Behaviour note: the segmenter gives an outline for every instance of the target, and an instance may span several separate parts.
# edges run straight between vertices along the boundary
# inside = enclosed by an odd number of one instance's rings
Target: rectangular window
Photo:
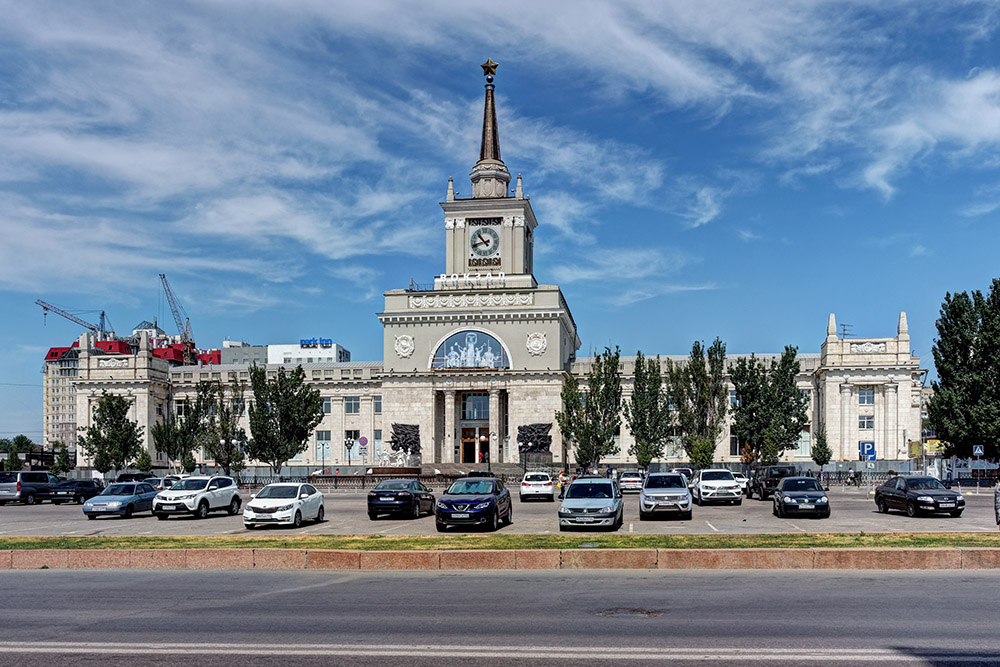
[[[351,377],[351,373],[349,369],[342,369],[340,374],[342,379],[345,378],[349,378]]]
[[[615,430],[614,437],[613,435],[614,450],[612,456],[621,456],[621,428],[619,425]]]
[[[359,458],[358,449],[359,449],[357,440],[360,438],[360,430],[345,430],[344,447],[344,459],[355,459]],[[348,448],[348,444],[351,444],[350,448]]]
[[[382,399],[381,395],[374,395],[373,398],[373,414],[382,414]]]
[[[736,390],[729,390],[729,402],[731,407],[736,407],[738,404],[738,399]]]
[[[188,406],[185,401],[175,402],[175,412],[176,416],[181,417],[185,417],[188,413]]]
[[[809,401],[811,397],[811,390],[809,389],[800,389],[801,396],[807,401]]]
[[[193,379],[193,373],[189,372],[184,372],[183,375],[183,379],[187,380],[189,379]]]
[[[811,438],[810,431],[804,428],[800,433],[800,434],[796,447],[795,455],[806,457],[811,455]]]
[[[345,414],[360,414],[360,396],[347,396],[344,398]]]
[[[331,431],[327,430],[316,430],[316,460],[322,464],[323,462],[331,460]]]
[[[373,460],[380,458],[382,451],[382,429],[373,429],[373,439],[372,456]]]
[[[735,435],[730,435],[730,456],[740,456],[740,451],[738,439]]]
[[[332,399],[329,397],[325,397],[323,400],[323,405],[322,409],[324,414],[330,414],[332,409],[331,405]]]
[[[312,373],[312,378],[315,379],[320,379],[322,374],[322,370],[313,370]]]
[[[489,394],[481,393],[483,394],[465,394],[462,404],[462,420],[480,420],[484,421],[489,420]]]
[[[875,392],[873,387],[861,387],[858,393],[859,401],[859,405],[874,405],[874,396]]]
[[[361,369],[354,369],[353,372],[353,377],[357,378],[361,378],[363,375],[363,370]]]
[[[863,430],[869,430],[875,428],[873,415],[860,415],[858,427]]]

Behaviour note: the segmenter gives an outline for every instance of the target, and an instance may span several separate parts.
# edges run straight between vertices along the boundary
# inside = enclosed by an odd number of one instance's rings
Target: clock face
[[[475,256],[484,257],[492,257],[498,254],[500,249],[500,238],[498,232],[491,227],[481,227],[470,230],[470,253]]]

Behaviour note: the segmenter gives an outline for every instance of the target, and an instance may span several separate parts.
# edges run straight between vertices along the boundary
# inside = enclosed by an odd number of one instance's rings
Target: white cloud
[[[763,238],[762,236],[753,232],[749,230],[743,229],[738,229],[737,234],[741,241],[745,242],[749,242],[759,240]]]

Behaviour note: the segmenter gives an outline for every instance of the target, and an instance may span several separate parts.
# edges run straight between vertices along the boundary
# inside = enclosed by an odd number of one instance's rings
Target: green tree
[[[153,424],[150,430],[156,451],[165,455],[171,465],[178,465],[183,469],[183,462],[187,454],[202,446],[205,437],[204,432],[206,417],[210,414],[214,396],[214,384],[205,380],[197,384],[194,400],[183,403],[183,414],[168,414],[166,418]]]
[[[286,372],[284,368],[279,368],[273,378],[268,378],[266,369],[254,365],[249,369],[254,402],[249,407],[249,417],[251,437],[246,450],[248,457],[269,464],[273,474],[278,474],[286,461],[305,450],[313,430],[323,417],[323,400],[318,390],[311,388],[305,384],[305,374],[300,364],[292,372]]]
[[[714,461],[715,449],[715,442],[704,438],[695,438],[691,444],[690,460],[693,466],[699,469],[711,468]]]
[[[229,385],[218,382],[211,383],[212,409],[208,413],[204,427],[202,441],[207,455],[223,468],[226,475],[230,475],[235,466],[239,466],[238,470],[242,469],[245,458],[244,452],[246,448],[247,438],[245,430],[239,426],[239,421],[246,408],[244,398],[247,385],[238,379],[236,373],[231,373]]]
[[[568,454],[569,449],[575,449],[579,432],[584,419],[583,406],[583,395],[578,378],[569,374],[561,390],[562,411],[557,411],[555,417],[561,433],[563,446],[562,456],[563,466],[567,469],[569,465]]]
[[[819,467],[821,473],[824,466],[828,464],[832,457],[832,451],[828,443],[825,427],[825,423],[820,423],[817,428],[814,442],[812,447],[811,458]]]
[[[49,468],[49,472],[57,475],[61,475],[66,473],[74,468],[69,456],[68,450],[65,444],[59,441],[53,441],[53,449],[55,452],[54,462]]]
[[[148,473],[152,471],[153,466],[151,458],[147,450],[144,447],[139,453],[134,466],[141,472]]]
[[[33,451],[35,445],[31,439],[23,434],[19,434],[12,439],[11,444],[13,451],[25,453]]]
[[[732,433],[741,442],[748,446],[754,458],[761,465],[774,465],[782,452],[792,448],[796,445],[802,430],[808,423],[808,400],[797,387],[795,381],[800,368],[795,347],[787,345],[780,358],[766,365],[754,356],[739,358],[732,368],[731,377],[738,399],[733,411]],[[766,453],[764,443],[770,443]]]
[[[186,473],[190,473],[194,472],[197,467],[197,463],[191,451],[187,451],[183,457],[181,464],[183,469]]]
[[[108,469],[123,470],[139,455],[142,443],[143,428],[127,417],[132,402],[121,396],[104,392],[94,412],[91,425],[87,427],[79,427],[82,434],[79,439],[79,445],[94,461],[94,466],[104,474]],[[101,470],[97,463],[99,458],[102,466],[107,465],[107,469]]]
[[[689,458],[693,456],[695,443],[700,440],[717,441],[724,424],[728,407],[728,393],[725,381],[726,346],[720,339],[716,338],[712,345],[707,348],[699,341],[694,342],[688,361],[684,364],[668,363],[669,393],[670,402],[676,412],[677,426],[683,447]]]
[[[946,294],[936,325],[938,335],[932,348],[938,379],[931,384],[934,391],[928,405],[928,422],[945,444],[945,456],[971,457],[974,444],[984,445],[984,457],[1000,458],[1000,279],[994,279],[987,294],[981,292]]]
[[[0,438],[0,452],[7,452],[11,451],[12,447],[12,441],[8,438]]]
[[[613,353],[609,348],[595,356],[590,370],[587,375],[587,386],[585,391],[571,378],[563,388],[563,411],[557,412],[556,418],[564,437],[569,439],[575,446],[575,457],[579,465],[586,468],[596,467],[602,458],[617,451],[614,439],[616,430],[620,427],[622,394],[620,371],[620,351],[617,347]]]
[[[673,416],[670,406],[669,396],[664,387],[660,359],[645,358],[640,350],[636,356],[631,398],[624,403],[624,415],[630,431],[633,435],[634,443],[629,449],[629,454],[634,455],[640,468],[647,468],[652,460],[663,456],[665,444],[673,432]]]
[[[10,450],[4,466],[5,470],[11,472],[19,471],[23,469],[23,462],[16,450]]]

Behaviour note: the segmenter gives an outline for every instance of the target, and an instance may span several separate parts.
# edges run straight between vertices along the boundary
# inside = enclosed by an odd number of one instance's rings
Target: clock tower
[[[508,287],[536,287],[533,275],[533,235],[537,223],[528,198],[524,196],[520,174],[513,192],[509,190],[511,175],[501,158],[493,85],[497,64],[490,60],[482,65],[486,77],[484,113],[480,157],[471,173],[472,198],[456,199],[453,181],[449,179],[446,201],[441,204],[445,215],[446,245],[446,273],[435,280],[436,289],[446,288],[449,280],[462,279],[467,275]]]

